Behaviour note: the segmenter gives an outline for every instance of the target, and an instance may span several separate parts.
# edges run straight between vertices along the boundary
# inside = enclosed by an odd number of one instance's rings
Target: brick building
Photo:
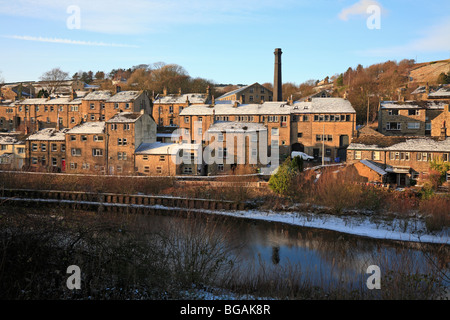
[[[197,144],[189,144],[167,143],[156,142],[154,143],[142,143],[136,151],[136,172],[140,175],[154,176],[157,175],[169,176],[182,175],[195,175],[202,174],[203,165],[196,162],[202,150],[201,145]]]
[[[107,166],[107,154],[108,156],[106,129],[105,122],[86,122],[75,127],[67,131],[65,135],[67,165],[66,166],[66,172],[71,173],[95,173],[104,174]]]
[[[26,140],[26,149],[28,166],[31,171],[65,172],[66,167],[66,141],[65,134],[67,129],[59,130],[61,131],[51,128],[43,129],[29,136]]]
[[[249,104],[267,102],[273,101],[273,92],[270,90],[264,87],[258,83],[254,83],[254,84],[243,87],[229,92],[217,98],[216,100],[221,101],[238,101],[242,104]]]
[[[135,152],[141,144],[148,143],[152,143],[156,142],[156,123],[150,115],[143,112],[124,112],[116,115],[106,122],[108,138],[108,174],[134,174],[136,170],[135,157]]]
[[[180,127],[180,114],[182,110],[192,105],[206,104],[212,99],[209,87],[206,93],[207,94],[197,93],[182,94],[180,91],[178,94],[165,94],[159,95],[153,102],[153,110],[152,114],[159,128],[160,127]]]
[[[303,151],[317,158],[322,157],[322,153],[331,161],[338,157],[345,161],[346,154],[345,150],[356,132],[355,126],[356,112],[347,100],[339,98],[313,98],[307,101],[291,103],[281,102],[267,102],[260,104],[241,104],[235,101],[217,101],[213,104],[191,106],[181,111],[181,133],[190,139],[184,138],[185,142],[204,141],[203,133],[207,132],[215,122],[235,122],[258,123],[264,125],[267,130],[269,150],[273,144],[279,147],[279,153],[282,157],[286,157],[293,151]]]
[[[12,134],[0,133],[0,168],[3,170],[21,170],[25,166],[26,154],[26,144],[22,136],[18,134]]]
[[[378,121],[378,131],[384,135],[393,136],[440,136],[443,122],[449,119],[448,105],[449,101],[410,101],[406,102],[399,101],[395,102],[383,102],[380,106]]]
[[[411,181],[416,179],[421,175],[428,175],[430,168],[430,161],[438,159],[446,162],[450,161],[450,138],[435,138],[425,137],[419,138],[397,137],[383,137],[363,136],[353,140],[347,150],[347,162],[349,165],[364,166],[369,167],[359,170],[361,175],[368,176],[368,172],[371,168],[366,164],[370,163],[378,167],[385,172],[385,180],[391,183],[403,186],[409,185]]]

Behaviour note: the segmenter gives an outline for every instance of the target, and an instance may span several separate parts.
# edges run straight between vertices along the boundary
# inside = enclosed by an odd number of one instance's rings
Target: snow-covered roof
[[[415,138],[411,139],[406,139],[405,141],[397,143],[387,146],[383,147],[375,144],[351,143],[348,148],[348,150],[368,150],[391,151],[420,152],[450,152],[450,138],[441,141],[436,139],[428,138]]]
[[[442,102],[434,101],[408,101],[404,102],[394,101],[384,101],[386,102],[381,102],[381,109],[444,109],[444,107],[446,103]]]
[[[68,105],[66,104],[75,105],[80,105],[82,100],[82,98],[76,98],[72,101],[70,97],[64,96],[65,97],[51,98],[52,99],[44,98],[32,98],[23,100],[16,103],[18,105]]]
[[[215,114],[216,116],[225,115],[284,115],[306,113],[355,113],[354,109],[349,101],[341,98],[312,98],[311,101],[297,102],[291,105],[285,102],[265,102],[261,104],[237,104],[237,106],[232,103],[224,101],[216,101],[214,107],[208,104],[196,105],[185,108],[183,110],[180,114],[181,116],[194,115],[211,115]]]
[[[116,114],[116,115],[107,121],[107,123],[115,123],[119,122],[122,123],[129,123],[136,122],[142,115],[141,113],[127,112],[123,112]]]
[[[292,107],[292,113],[346,113],[356,113],[355,109],[354,109],[349,101],[345,99],[341,98],[334,98],[326,97],[324,98],[312,98],[311,101],[307,101],[295,102]]]
[[[107,100],[105,101],[108,102],[131,102],[138,98],[141,93],[140,91],[122,91],[115,94],[110,98]]]
[[[181,104],[186,103],[187,99],[192,104],[204,104],[207,102],[207,98],[208,98],[206,94],[194,93],[190,93],[188,94],[172,94],[164,96],[159,96],[156,100],[155,98],[154,104]]]
[[[169,154],[172,155],[176,155],[179,150],[188,150],[197,151],[201,150],[201,144],[187,144],[169,143],[155,142],[153,143],[142,143],[136,150],[135,154],[150,155],[165,155]]]
[[[17,135],[7,134],[0,134],[0,145],[6,145],[19,144],[23,144],[23,142],[22,142],[17,139]]]
[[[112,94],[110,91],[102,90],[98,91],[94,91],[89,93],[85,96],[84,95],[83,100],[105,100],[105,101],[111,98]]]
[[[429,97],[450,97],[450,87],[444,87],[434,92],[429,94]]]
[[[86,122],[84,123],[76,126],[68,131],[67,130],[67,134],[101,134],[105,132],[105,122]]]
[[[387,172],[377,164],[369,160],[360,160],[361,163],[369,168],[374,171],[383,176],[387,174]]]
[[[240,133],[260,131],[267,131],[267,129],[264,125],[260,123],[242,122],[217,122],[210,126],[210,127],[207,132],[240,132]]]
[[[258,83],[253,83],[255,84],[245,86],[226,93],[223,95],[217,98],[219,100],[238,93]]]
[[[48,129],[43,129],[31,135],[27,138],[27,140],[34,141],[64,141],[65,139],[65,134],[67,131],[67,129],[65,129],[58,131],[56,129],[52,128],[46,128]]]

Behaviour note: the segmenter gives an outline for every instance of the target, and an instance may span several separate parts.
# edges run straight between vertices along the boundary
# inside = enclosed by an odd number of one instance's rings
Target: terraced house
[[[448,128],[450,122],[449,101],[409,101],[405,102],[399,101],[393,102],[384,102],[380,105],[378,124],[378,131],[384,135],[393,136],[424,136],[437,137],[441,135],[442,128]]]
[[[450,138],[446,137],[433,138],[429,137],[414,138],[402,137],[385,137],[363,136],[353,140],[347,151],[347,164],[355,166],[361,176],[365,177],[370,181],[395,184],[401,186],[407,186],[420,177],[429,174],[430,168],[430,162],[434,160],[445,161],[450,161]]]
[[[68,129],[57,130],[53,128],[48,128],[40,130],[29,136],[26,140],[27,163],[28,167],[31,171],[65,172],[66,168],[66,141],[65,134]]]

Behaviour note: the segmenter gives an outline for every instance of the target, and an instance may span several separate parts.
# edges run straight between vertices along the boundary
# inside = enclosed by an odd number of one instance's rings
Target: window
[[[37,164],[38,163],[38,159],[36,157],[32,157],[32,161],[31,159],[32,164]]]
[[[73,112],[77,112],[79,109],[78,105],[72,105],[71,108],[72,113]]]
[[[449,160],[449,154],[448,153],[444,153],[442,156],[442,160],[445,162],[448,162]]]
[[[75,135],[71,135],[70,138],[71,141],[76,141],[76,136]]]
[[[62,144],[61,147],[61,151],[64,152],[65,152],[66,148],[65,144]]]
[[[81,137],[81,141],[87,141],[87,136],[83,135]]]
[[[105,140],[104,139],[104,137],[103,136],[99,136],[95,135],[93,138],[93,140],[96,142]]]
[[[417,160],[420,161],[432,161],[433,159],[433,157],[431,153],[427,153],[425,152],[423,153],[417,153]]]
[[[111,127],[112,132],[113,131],[117,130],[117,124],[111,124],[110,129]]]
[[[183,173],[186,174],[192,174],[192,172],[193,172],[191,167],[184,167],[183,169]]]
[[[90,168],[90,164],[88,163],[83,163],[82,165],[82,169],[87,170]]]
[[[174,109],[173,106],[169,106],[169,113],[172,114],[173,114]]]
[[[272,136],[278,136],[279,134],[279,129],[277,128],[272,128],[271,131]]]
[[[72,148],[71,151],[72,156],[81,156],[81,149]]]
[[[288,126],[287,125],[287,116],[281,116],[281,125],[284,127]]]
[[[57,144],[53,143],[51,146],[51,150],[52,152],[56,152],[57,150]]]
[[[126,138],[120,139],[122,138],[118,138],[118,145],[121,146],[121,145],[126,146],[127,144],[127,140]]]
[[[71,117],[71,123],[75,123],[75,117]],[[60,118],[60,120],[61,120],[61,119]]]
[[[164,162],[166,158],[165,156],[160,156],[159,159],[160,162]]]
[[[420,111],[418,110],[408,110],[408,115],[411,116],[418,116],[420,113]]]
[[[420,123],[418,122],[408,122],[407,127],[408,129],[412,129],[415,130],[420,129]]]
[[[124,124],[123,127],[124,130],[130,130],[130,124]]]
[[[249,97],[249,101],[252,102],[254,101],[254,99],[253,95],[250,95]]]
[[[47,123],[50,123],[51,122],[49,117],[47,117]]]
[[[127,159],[127,153],[125,152],[118,152],[118,160],[121,161],[126,161]]]
[[[317,142],[322,141],[322,135],[316,135],[316,140]]]
[[[130,104],[128,102],[127,104],[126,102],[125,109],[129,109],[130,108]]]
[[[37,151],[38,149],[38,145],[34,143],[32,145],[32,151]]]
[[[24,154],[25,152],[25,148],[18,148],[17,151],[18,149],[18,154]]]
[[[189,117],[184,117],[184,121],[185,123],[189,123]]]
[[[381,159],[381,152],[379,151],[373,151],[373,155],[372,159],[376,161],[380,161]]]
[[[331,154],[332,150],[328,148],[327,147],[325,155],[327,156],[331,156]]]
[[[224,171],[224,165],[222,164],[218,164],[217,167],[218,171]]]
[[[93,157],[103,156],[103,149],[92,149],[92,153]]]
[[[144,173],[150,173],[150,167],[148,166],[144,166]]]
[[[162,167],[160,166],[159,165],[156,169],[156,173],[158,174],[162,174]]]
[[[354,154],[354,159],[356,160],[360,160],[362,156],[361,153],[361,151],[355,151]]]
[[[95,121],[96,120],[95,115],[91,114],[90,116],[90,120],[93,121]]]
[[[57,165],[57,158],[54,158],[53,156],[52,161],[52,166],[56,167]]]
[[[92,110],[95,109],[95,106],[92,102],[90,105],[90,109]]]
[[[41,150],[42,152],[46,152],[47,150],[46,145],[47,144],[43,143],[41,145]]]
[[[399,114],[398,110],[394,110],[390,109],[392,110],[388,110],[388,114],[391,115],[398,115]]]
[[[117,103],[114,104],[114,109],[118,109],[119,108],[119,104]]]
[[[388,122],[386,126],[386,130],[401,130],[401,123],[395,122]]]
[[[221,132],[219,132],[218,137],[218,142],[223,142],[224,140],[224,134]]]

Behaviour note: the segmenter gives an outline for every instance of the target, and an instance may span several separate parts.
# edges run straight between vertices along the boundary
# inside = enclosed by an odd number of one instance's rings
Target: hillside
[[[450,59],[446,60],[436,61],[418,64],[411,70],[409,75],[412,81],[410,81],[419,84],[426,84],[427,82],[430,84],[435,84],[438,77],[441,73],[446,73],[450,72]]]

